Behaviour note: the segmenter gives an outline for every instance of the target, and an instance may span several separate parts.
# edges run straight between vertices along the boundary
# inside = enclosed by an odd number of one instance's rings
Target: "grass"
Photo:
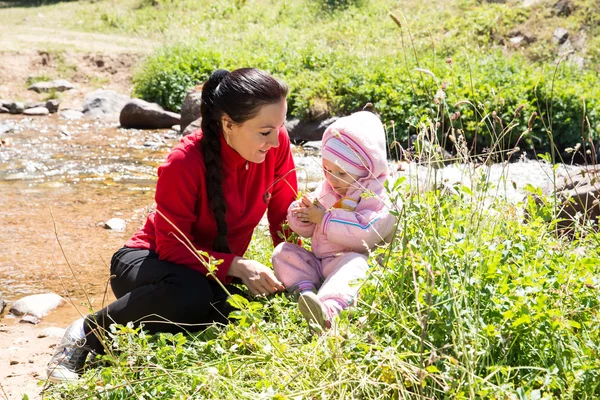
[[[554,101],[571,104],[558,95],[523,110],[523,118],[514,126],[517,103],[505,108],[497,82],[507,92],[538,84],[501,74],[486,54],[498,51],[499,59],[512,51],[500,41],[516,30],[531,26],[539,40],[522,51],[527,61],[553,61],[549,21],[560,21],[541,3],[536,12],[467,0],[430,3],[411,0],[400,3],[381,0],[322,12],[322,2],[226,1],[106,0],[85,2],[64,2],[35,9],[47,17],[69,29],[116,34],[193,46],[207,53],[220,49],[225,55],[249,48],[245,59],[269,65],[283,75],[301,73],[305,83],[317,82],[321,87],[296,85],[292,104],[309,111],[311,103],[344,100],[319,97],[336,78],[356,76],[366,81],[345,79],[339,87],[362,87],[363,83],[410,75],[405,87],[391,87],[388,92],[405,91],[413,100],[396,106],[407,110],[418,143],[414,157],[430,166],[416,179],[390,181],[388,188],[399,221],[395,241],[373,252],[370,258],[371,270],[356,308],[342,314],[337,328],[322,335],[311,335],[294,302],[282,294],[266,299],[238,300],[234,324],[212,327],[198,334],[149,336],[133,326],[115,327],[109,333],[113,344],[109,352],[88,370],[79,384],[48,386],[44,398],[150,399],[197,398],[232,399],[589,399],[600,397],[600,329],[597,323],[600,298],[600,238],[592,221],[578,222],[568,236],[558,229],[556,198],[550,196],[536,203],[529,197],[516,204],[498,197],[511,182],[490,180],[489,163],[506,159],[515,148],[504,140],[510,135],[530,141],[533,123],[544,127],[535,134],[548,136],[553,155],[542,155],[539,162],[552,164],[559,159],[552,130],[569,118]],[[449,78],[465,81],[464,90],[479,91],[478,101],[462,103],[461,114],[470,112],[474,129],[490,131],[487,153],[467,147],[461,124],[437,126],[436,116],[455,113],[435,91],[424,96],[429,81],[441,86],[449,54],[468,71],[480,64],[488,79],[477,82],[466,72]],[[469,184],[445,185],[437,180],[436,152],[426,152],[425,142],[436,147],[453,147],[458,166],[479,157],[479,167],[469,169]],[[586,27],[594,38],[597,6],[594,1],[582,0],[568,21],[573,32]],[[247,255],[269,265],[272,248],[264,231],[258,230]],[[32,10],[15,7],[0,10],[0,22],[14,26],[26,20]],[[397,68],[372,75],[372,58],[397,58]],[[430,99],[434,117],[416,114],[411,107],[421,95]],[[562,82],[548,78],[544,88],[567,94],[576,71]],[[582,137],[595,132],[597,121],[593,115],[577,128]],[[314,79],[323,68],[332,68],[331,81]],[[589,57],[598,57],[597,41],[590,39]],[[589,72],[590,89],[573,95],[594,93],[593,71]],[[520,70],[510,60],[502,65],[504,71]],[[539,120],[529,119],[533,111],[546,113]],[[395,11],[401,30],[387,14]],[[455,106],[464,99],[457,95],[450,105]],[[541,195],[537,188],[528,188],[532,195]]]
[[[576,225],[574,236],[565,236],[557,228],[552,198],[540,205],[527,198],[518,203],[510,203],[497,196],[505,182],[489,182],[489,170],[485,167],[468,169],[470,185],[456,184],[449,187],[434,183],[437,169],[423,169],[417,179],[392,180],[387,188],[397,204],[398,230],[394,242],[373,252],[369,277],[363,286],[357,308],[342,314],[337,328],[322,335],[312,335],[293,301],[281,294],[266,299],[238,300],[239,310],[230,326],[213,326],[198,334],[159,334],[151,337],[132,327],[114,327],[110,333],[113,343],[112,350],[84,375],[82,384],[54,386],[45,391],[45,398],[104,399],[152,398],[279,399],[588,399],[600,397],[600,329],[597,323],[600,300],[600,238],[588,222]],[[268,264],[272,248],[265,229],[257,229],[248,255]],[[525,224],[522,219],[525,211],[529,216]],[[422,182],[429,182],[428,191]]]

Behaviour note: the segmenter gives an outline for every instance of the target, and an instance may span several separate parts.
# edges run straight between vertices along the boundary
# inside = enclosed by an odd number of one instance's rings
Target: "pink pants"
[[[318,290],[317,295],[321,301],[332,299],[344,304],[346,308],[353,303],[362,282],[365,278],[368,267],[366,256],[358,253],[349,252],[320,259],[311,252],[295,244],[289,243],[281,243],[274,249],[272,262],[275,274],[291,293],[296,293],[313,289]]]

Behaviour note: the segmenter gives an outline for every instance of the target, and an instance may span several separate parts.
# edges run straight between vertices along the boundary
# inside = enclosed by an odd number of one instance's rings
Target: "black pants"
[[[102,338],[104,333],[112,323],[125,324],[131,320],[136,326],[143,322],[145,330],[151,333],[166,332],[198,331],[206,327],[208,323],[217,322],[227,323],[229,313],[234,309],[226,302],[227,294],[218,284],[201,273],[190,268],[160,260],[154,251],[123,247],[114,254],[111,261],[111,286],[117,300],[98,312],[87,316],[84,326],[88,346],[96,352],[103,353],[104,349]],[[241,293],[236,287],[228,286],[228,291],[233,294]]]

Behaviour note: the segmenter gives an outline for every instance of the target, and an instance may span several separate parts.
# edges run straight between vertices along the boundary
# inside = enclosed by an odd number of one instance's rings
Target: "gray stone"
[[[199,118],[191,123],[183,130],[182,135],[186,136],[187,135],[201,128],[201,126],[202,118]]]
[[[59,114],[61,118],[69,120],[76,120],[81,118],[85,115],[80,111],[68,109],[67,109],[66,110],[62,110]]]
[[[46,106],[45,105],[45,103],[41,102],[27,102],[29,103],[25,103],[25,110],[33,108],[42,107]]]
[[[9,109],[3,106],[0,106],[0,113],[9,113],[10,111]]]
[[[68,81],[64,80],[56,80],[49,82],[38,82],[30,86],[28,89],[34,91],[38,93],[46,93],[52,91],[64,92],[68,90],[75,89],[75,85]]]
[[[126,229],[126,223],[123,219],[117,218],[112,218],[105,222],[103,228],[108,229],[119,232],[124,232]]]
[[[38,116],[47,115],[49,114],[49,110],[45,107],[34,107],[36,108],[31,108],[24,110],[23,114],[25,115]]]
[[[569,32],[564,28],[559,27],[555,29],[553,36],[553,40],[559,44],[560,45],[564,43],[568,40],[569,36]]]
[[[12,114],[22,114],[25,109],[25,104],[22,102],[12,102],[9,108],[9,112]]]
[[[562,16],[569,16],[572,12],[573,10],[573,6],[570,0],[559,0],[554,4],[553,9],[557,15]]]
[[[7,133],[10,133],[14,131],[15,125],[13,122],[9,122],[5,123],[0,123],[0,135]]]
[[[36,325],[40,322],[40,318],[37,317],[33,315],[25,315],[24,317],[20,319],[19,323],[27,323],[31,324]]]
[[[83,113],[87,116],[99,118],[112,116],[117,117],[125,105],[130,101],[130,97],[108,90],[99,89],[86,96],[83,107]]]
[[[50,99],[45,103],[45,107],[49,110],[50,113],[56,113],[58,110],[60,103],[61,102],[57,99]]]
[[[126,128],[145,129],[165,129],[180,123],[181,120],[180,115],[172,112],[166,111],[159,105],[154,103],[150,103],[140,99],[132,99],[125,105],[121,111],[119,120],[122,127]]]
[[[201,117],[200,109],[201,101],[201,96],[202,86],[200,85],[188,91],[185,97],[180,111],[181,117],[180,131],[183,135],[187,127],[193,122],[197,120]]]
[[[521,43],[524,39],[524,36],[519,35],[519,36],[512,37],[508,40],[513,44],[517,44]]]
[[[301,144],[305,142],[321,140],[324,132],[329,125],[336,121],[339,117],[332,117],[325,120],[317,121],[303,121],[296,119],[286,121],[285,126],[288,131],[291,142],[295,144]]]
[[[48,293],[44,294],[39,294],[27,296],[14,302],[10,309],[10,312],[16,315],[30,315],[41,318],[65,302],[61,296],[53,293]]]
[[[56,338],[58,339],[63,337],[65,332],[65,329],[56,327],[50,327],[43,329],[41,333],[38,336],[38,338],[42,338],[47,337],[52,338]]]

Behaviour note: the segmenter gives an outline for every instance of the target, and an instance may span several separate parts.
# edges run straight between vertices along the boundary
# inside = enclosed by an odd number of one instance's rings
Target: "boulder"
[[[75,85],[68,81],[64,80],[56,80],[48,82],[38,82],[30,86],[28,89],[34,91],[38,93],[46,93],[52,91],[64,92],[68,90],[75,89]]]
[[[295,119],[286,121],[285,126],[289,134],[291,142],[295,144],[300,144],[311,141],[321,140],[324,132],[329,125],[336,121],[339,117],[332,117],[327,119],[318,121],[306,121]]]
[[[45,107],[35,107],[33,108],[29,108],[25,110],[24,110],[23,114],[26,115],[36,116],[47,115],[49,114],[49,110]]]
[[[559,220],[558,227],[565,229],[571,228],[575,222],[583,223],[589,220],[594,220],[597,222],[600,215],[600,171],[592,170],[588,170],[565,180],[562,186],[557,188],[558,208],[557,216]]]
[[[12,114],[22,114],[25,109],[25,104],[22,102],[14,102],[10,104],[9,111]]]
[[[187,127],[193,122],[197,120],[201,117],[200,109],[202,85],[200,85],[188,91],[184,99],[180,112],[181,116],[180,131],[183,135]]]
[[[0,113],[9,113],[10,111],[9,109],[3,106],[0,106]]]
[[[121,126],[125,128],[148,129],[165,129],[170,128],[174,125],[179,124],[181,119],[179,114],[167,111],[157,104],[144,101],[140,99],[132,99],[121,110],[119,119]]]
[[[202,128],[201,127],[202,118],[198,118],[198,119],[189,124],[182,132],[182,135],[187,135],[198,129]]]
[[[46,101],[45,106],[49,111],[51,113],[56,113],[58,110],[60,103],[61,102],[57,99],[48,99],[50,100]]]
[[[572,13],[573,9],[573,5],[571,1],[572,0],[559,0],[554,4],[553,9],[553,11],[559,16],[568,16]]]
[[[566,29],[561,27],[557,27],[554,32],[553,36],[553,40],[559,44],[560,45],[561,45],[567,41],[569,37],[569,33]]]
[[[76,120],[81,118],[85,115],[80,111],[76,110],[66,109],[67,110],[62,110],[59,114],[61,118],[68,120]]]
[[[110,90],[99,89],[87,95],[84,101],[83,109],[83,113],[87,116],[98,118],[107,117],[118,116],[125,105],[131,100],[129,96],[123,95]]]
[[[48,293],[44,294],[39,294],[27,296],[14,302],[10,309],[10,312],[18,316],[25,315],[30,315],[37,318],[41,318],[65,302],[61,296],[53,293]]]

